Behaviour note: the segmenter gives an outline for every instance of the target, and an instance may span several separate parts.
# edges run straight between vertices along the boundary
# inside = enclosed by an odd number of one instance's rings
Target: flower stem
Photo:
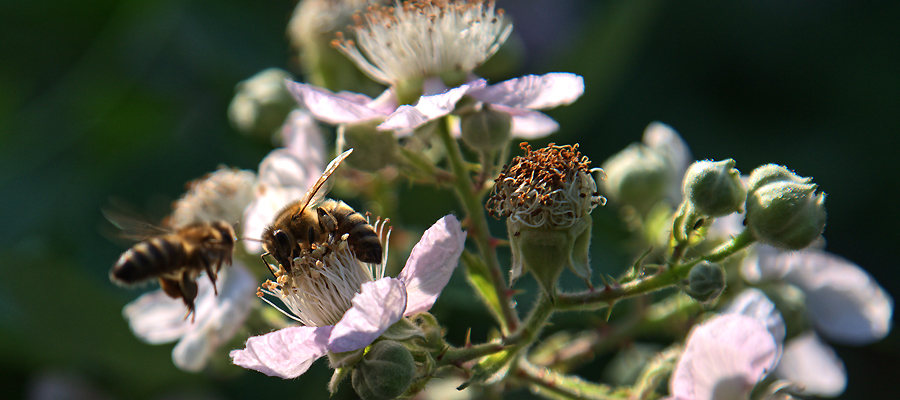
[[[618,300],[652,292],[674,285],[681,280],[686,278],[693,266],[702,261],[718,262],[734,254],[755,242],[755,238],[746,230],[734,238],[716,249],[712,253],[684,264],[676,264],[652,276],[621,285],[609,286],[599,291],[589,291],[557,295],[556,305],[559,310],[586,310],[597,309],[612,305]]]
[[[516,377],[527,383],[538,393],[546,392],[548,398],[581,399],[593,399],[602,400],[627,398],[625,393],[613,389],[607,386],[585,381],[577,377],[558,373],[546,368],[536,366],[529,363],[525,357],[518,359]]]
[[[500,322],[502,332],[505,336],[516,330],[519,324],[518,316],[510,305],[510,292],[505,280],[494,248],[489,241],[490,235],[484,210],[480,200],[476,194],[464,163],[460,148],[457,142],[451,135],[447,125],[448,121],[445,117],[438,125],[436,130],[446,148],[452,172],[457,177],[454,181],[454,187],[471,223],[469,237],[474,239],[484,260],[490,272],[490,278],[500,304],[503,316]]]

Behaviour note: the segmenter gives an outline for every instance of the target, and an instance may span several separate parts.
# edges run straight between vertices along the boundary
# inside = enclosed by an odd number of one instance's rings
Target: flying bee
[[[192,223],[173,230],[169,230],[145,224],[144,232],[155,232],[123,253],[110,271],[110,279],[119,284],[130,285],[157,278],[163,291],[173,299],[181,299],[188,309],[188,316],[194,313],[194,301],[198,293],[198,286],[196,280],[202,272],[206,272],[217,295],[216,281],[218,273],[223,264],[230,265],[235,244],[235,234],[232,225],[222,221]],[[118,216],[107,214],[108,218],[121,227],[123,220]],[[135,223],[124,221],[125,224],[134,227]]]
[[[286,271],[290,272],[292,260],[299,255],[301,251],[310,249],[316,244],[324,243],[330,239],[340,238],[346,233],[349,247],[360,261],[371,263],[381,263],[383,252],[382,244],[373,226],[368,223],[367,219],[344,202],[325,198],[332,185],[328,179],[347,156],[351,155],[351,148],[330,162],[321,176],[303,197],[287,205],[279,211],[271,224],[267,227],[262,236],[262,241],[266,252],[262,256],[271,255]]]

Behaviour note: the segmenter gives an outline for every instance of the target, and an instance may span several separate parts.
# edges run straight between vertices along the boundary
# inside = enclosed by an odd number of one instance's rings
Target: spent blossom
[[[413,249],[405,266],[397,278],[383,277],[385,263],[368,265],[357,260],[342,237],[295,260],[290,273],[281,269],[277,282],[266,283],[264,291],[280,300],[302,326],[290,327],[248,339],[244,349],[232,351],[231,356],[236,365],[287,379],[296,377],[304,373],[314,361],[330,352],[339,353],[365,348],[401,318],[429,310],[449,280],[462,252],[466,234],[455,217],[449,214],[438,221],[426,231]]]

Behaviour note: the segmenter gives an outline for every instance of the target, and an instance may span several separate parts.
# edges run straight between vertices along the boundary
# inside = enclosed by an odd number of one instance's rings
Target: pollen
[[[516,156],[503,170],[494,183],[493,191],[485,206],[489,213],[496,218],[505,217],[529,227],[566,228],[571,226],[586,213],[590,213],[596,206],[605,204],[605,198],[599,195],[596,182],[592,175],[596,169],[591,169],[589,158],[578,151],[578,144],[570,145],[558,145],[551,143],[546,147],[534,151],[526,141],[519,145],[526,153],[522,156]]]

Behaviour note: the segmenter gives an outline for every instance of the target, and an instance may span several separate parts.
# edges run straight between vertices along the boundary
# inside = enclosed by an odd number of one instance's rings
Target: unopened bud
[[[286,79],[291,79],[290,74],[280,69],[271,68],[263,71],[246,80],[239,83],[236,87],[236,93],[228,109],[229,118],[234,127],[242,133],[248,135],[262,137],[268,137],[274,133],[280,128],[288,114],[296,107],[296,102],[287,90],[284,83]]]
[[[746,201],[746,223],[748,228],[758,241],[778,247],[795,250],[801,249],[809,245],[823,232],[826,221],[826,213],[824,205],[825,193],[816,193],[817,185],[809,182],[809,178],[801,178],[792,173],[784,174],[786,168],[768,165],[751,172],[752,185]]]
[[[740,178],[740,172],[734,168],[735,160],[730,159],[718,162],[706,160],[696,162],[689,167],[684,178],[683,188],[686,201],[690,202],[698,213],[710,217],[719,217],[741,211],[746,199],[746,192]]]
[[[693,267],[690,272],[688,278],[688,283],[685,292],[696,300],[702,303],[707,303],[713,301],[722,293],[726,286],[726,278],[724,268],[717,263],[701,262]]]
[[[634,143],[610,158],[602,166],[607,178],[602,183],[605,194],[614,202],[620,205],[630,205],[641,211],[648,210],[659,201],[665,197],[671,184],[669,171],[670,167],[662,156],[642,144]]]
[[[388,340],[383,340],[376,343],[355,367],[352,373],[352,385],[357,394],[364,400],[387,400],[395,398],[406,392],[415,379],[416,367],[415,362],[410,351],[400,343]]]
[[[486,151],[492,151],[500,149],[504,147],[509,143],[511,136],[512,117],[507,113],[501,111],[497,111],[488,104],[484,103],[479,110],[467,113],[461,116],[460,128],[463,141],[475,150]]]

